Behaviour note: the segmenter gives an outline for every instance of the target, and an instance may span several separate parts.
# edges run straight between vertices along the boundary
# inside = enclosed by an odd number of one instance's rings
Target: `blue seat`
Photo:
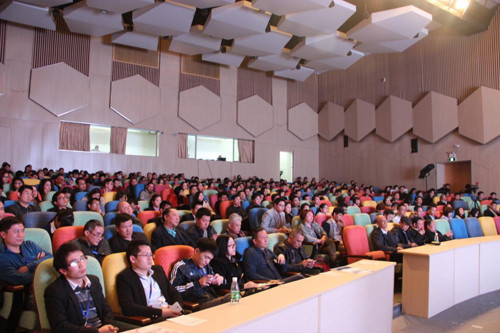
[[[76,211],[87,211],[87,200],[78,200],[80,201],[75,201],[74,206],[73,204],[73,209]]]
[[[116,216],[117,213],[115,212],[109,212],[104,215],[104,225],[107,226],[112,225],[113,224],[113,220]]]
[[[77,201],[81,200],[86,197],[86,196],[88,192],[79,192],[75,193],[75,201]]]
[[[454,239],[458,239],[467,238],[469,237],[467,231],[466,226],[464,220],[463,220],[459,218],[454,218],[450,221],[450,225],[453,232],[453,235]]]
[[[185,231],[187,231],[191,226],[195,224],[195,221],[185,221],[181,223],[180,222],[179,227],[180,227]]]
[[[115,200],[114,201],[110,201],[105,204],[105,211],[106,213],[116,211],[117,209],[117,207],[120,202],[121,201]]]
[[[243,259],[243,255],[246,249],[250,247],[252,243],[252,237],[248,236],[246,237],[242,237],[235,239],[236,248],[236,252],[240,254],[241,256],[241,260]]]
[[[52,219],[56,216],[56,212],[44,212],[40,211],[38,212],[29,212],[24,215],[23,218],[24,223],[26,228],[40,228],[45,229],[46,227]]]
[[[249,221],[250,229],[252,230],[260,226],[260,224],[263,214],[268,210],[265,208],[251,208],[249,212]]]
[[[455,210],[459,208],[464,208],[462,209],[466,210],[468,209],[468,205],[467,202],[460,200],[455,200],[453,204],[453,209]]]
[[[146,183],[139,183],[135,186],[134,191],[134,193],[136,197],[137,200],[139,200],[139,198],[140,192],[141,192],[145,189],[146,185]]]
[[[375,223],[376,215],[377,217],[378,213],[370,213],[370,219],[372,224]]]
[[[474,217],[470,217],[465,219],[465,223],[467,231],[469,237],[479,237],[483,236],[483,233],[478,219]]]
[[[4,208],[6,208],[15,204],[18,201],[12,200],[7,200],[5,201],[4,202]]]
[[[250,203],[248,200],[246,200],[242,202],[242,208],[245,210],[249,207]]]
[[[116,235],[116,226],[114,225],[109,225],[105,227],[104,235],[104,239],[108,241],[114,236]],[[136,232],[143,232],[143,230],[139,225],[133,224],[133,231]]]
[[[384,200],[384,197],[382,196],[374,196],[373,199],[373,201],[377,202],[378,204],[379,202]]]

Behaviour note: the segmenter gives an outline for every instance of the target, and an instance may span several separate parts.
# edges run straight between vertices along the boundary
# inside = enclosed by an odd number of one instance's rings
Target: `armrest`
[[[193,312],[199,310],[199,303],[194,302],[184,301],[183,304],[185,309],[189,310]]]
[[[148,325],[152,323],[152,321],[150,318],[141,316],[125,316],[121,314],[115,313],[114,314],[114,318],[119,321],[135,325],[142,326]]]
[[[6,285],[5,290],[15,292],[24,290],[24,286],[22,285]]]
[[[231,290],[229,289],[217,289],[216,292],[217,295],[222,296],[223,296],[231,292]]]

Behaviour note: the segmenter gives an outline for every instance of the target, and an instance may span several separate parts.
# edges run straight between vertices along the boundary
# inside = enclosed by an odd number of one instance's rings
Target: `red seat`
[[[362,206],[360,209],[361,213],[364,213],[369,214],[375,211],[375,208],[370,206]]]
[[[372,201],[373,199],[369,196],[361,196],[360,199],[361,202],[366,201]]]
[[[141,221],[143,225],[146,225],[150,219],[160,216],[161,212],[157,211],[143,211],[139,213],[137,217]]]
[[[8,195],[8,199],[11,200],[17,201],[19,198],[18,191],[14,191],[12,192]]]
[[[314,221],[320,225],[321,227],[323,223],[323,222],[327,220],[332,217],[330,215],[326,215],[320,214],[322,215],[316,215],[314,219]]]
[[[495,227],[496,225],[497,234],[499,234],[500,236],[500,216],[496,216],[498,217],[494,217]]]
[[[344,223],[345,227],[346,226],[354,225],[353,219],[351,215],[347,214],[344,214],[342,219]]]
[[[211,206],[214,211],[215,209],[215,205],[218,200],[218,198],[217,194],[213,194],[209,195],[210,206]]]
[[[228,208],[232,203],[232,201],[222,201],[219,206],[219,211],[222,219],[227,219],[226,212]]]
[[[168,198],[171,192],[171,189],[169,188],[165,188],[161,191],[160,196],[162,197],[162,201],[164,201],[168,200]]]
[[[154,190],[155,193],[161,194],[161,192],[165,189],[169,189],[170,191],[170,186],[168,185],[155,185]]]
[[[333,206],[332,205],[330,201],[328,200],[320,200],[320,205],[323,204],[325,204],[329,207]]]
[[[56,230],[53,236],[52,241],[53,253],[55,253],[60,246],[65,243],[79,238],[83,236],[83,232],[84,226],[67,226],[65,227],[61,227]]]
[[[173,266],[177,261],[190,257],[193,254],[194,250],[191,246],[183,245],[172,245],[168,246],[162,247],[155,251],[155,256],[154,260],[155,264],[162,266],[164,270],[167,277],[170,278],[170,273]]]
[[[367,235],[364,226],[352,225],[350,226],[346,226],[343,230],[343,236],[342,236],[347,254],[347,258],[348,264],[358,261],[362,259],[366,259],[385,260],[387,255],[382,251],[370,251]]]

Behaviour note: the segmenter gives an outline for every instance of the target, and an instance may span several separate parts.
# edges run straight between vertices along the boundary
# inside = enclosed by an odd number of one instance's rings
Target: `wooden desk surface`
[[[238,304],[227,303],[188,315],[192,317],[206,320],[207,321],[195,326],[188,326],[168,321],[161,322],[150,326],[189,333],[190,332],[220,332],[238,328],[252,321],[263,318],[318,296],[322,293],[347,285],[351,282],[362,279],[368,279],[373,273],[395,266],[393,262],[363,260],[348,266],[372,271],[369,273],[355,274],[347,272],[334,270],[301,280],[282,285],[241,299]],[[136,332],[139,330],[131,330],[130,332]]]
[[[427,244],[423,246],[401,250],[398,251],[398,253],[406,254],[427,256],[438,253],[451,250],[462,247],[470,245],[478,244],[487,242],[491,242],[500,240],[500,235],[496,236],[487,236],[470,238],[462,239],[458,239],[442,242],[438,245]]]

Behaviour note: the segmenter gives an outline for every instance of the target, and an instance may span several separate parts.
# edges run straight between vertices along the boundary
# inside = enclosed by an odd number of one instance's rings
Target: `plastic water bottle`
[[[238,302],[239,304],[240,296],[240,292],[239,285],[237,279],[237,277],[233,277],[232,279],[231,290],[231,303],[237,304]]]

